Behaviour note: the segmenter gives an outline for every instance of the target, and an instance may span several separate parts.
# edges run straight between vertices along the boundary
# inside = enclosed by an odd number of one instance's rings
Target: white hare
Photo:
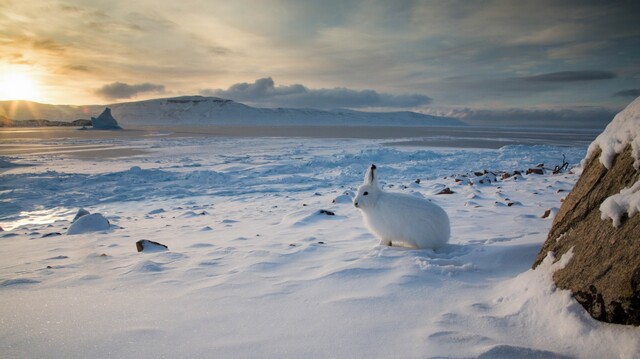
[[[450,228],[449,219],[445,211],[437,205],[427,200],[405,194],[384,192],[379,186],[377,182],[376,166],[372,164],[365,174],[364,183],[359,189],[354,201],[355,207],[361,210],[365,224],[380,240],[382,245],[425,249],[423,248],[435,249],[444,245],[448,241],[450,234]]]

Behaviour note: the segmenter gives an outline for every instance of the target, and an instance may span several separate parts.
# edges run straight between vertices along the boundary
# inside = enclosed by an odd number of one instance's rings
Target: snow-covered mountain
[[[340,109],[327,111],[314,109],[270,108],[256,108],[230,100],[214,97],[192,96],[167,98],[115,104],[83,106],[49,105],[23,101],[18,102],[10,101],[0,101],[0,114],[4,112],[14,120],[42,119],[70,121],[97,115],[103,111],[105,107],[110,107],[119,124],[126,128],[133,128],[147,126],[231,125],[316,125],[361,126],[465,126],[463,122],[456,119],[421,114],[409,111],[395,112],[366,112]]]

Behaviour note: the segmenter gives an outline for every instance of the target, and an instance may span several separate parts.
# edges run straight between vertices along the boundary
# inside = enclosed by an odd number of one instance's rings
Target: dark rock
[[[526,172],[527,176],[529,174],[534,174],[543,175],[544,173],[543,169],[541,168],[529,168]]]
[[[449,188],[450,187],[446,187],[442,189],[442,190],[435,194],[438,195],[447,194],[451,194],[456,193]]]
[[[168,247],[166,245],[153,241],[148,240],[144,239],[146,240],[140,240],[136,242],[136,247],[138,252],[142,252],[145,251],[149,252],[156,251],[161,251],[168,250]]]
[[[511,175],[511,174],[505,172],[504,174],[503,172],[501,176],[500,176],[502,180],[506,179],[512,176]]]
[[[319,214],[323,214],[331,216],[335,216],[335,213],[331,211],[323,209],[322,208],[319,212]]]
[[[415,180],[414,183],[419,184],[420,184],[421,180],[419,178]]]
[[[552,277],[559,288],[571,290],[576,300],[596,319],[612,323],[640,325],[640,215],[625,216],[619,227],[613,226],[611,220],[601,220],[600,206],[606,198],[635,183],[640,173],[633,168],[634,159],[629,145],[622,153],[616,156],[610,169],[606,169],[599,160],[599,150],[587,160],[582,174],[575,186],[562,204],[554,220],[547,239],[532,266],[537,267],[551,250],[559,258],[573,248],[573,257],[565,267],[556,271]]]
[[[93,117],[91,119],[93,129],[106,130],[120,130],[122,129],[119,125],[114,117],[112,116],[110,108],[106,108],[97,118]]]
[[[45,234],[40,238],[44,238],[56,236],[60,236],[62,234],[59,232],[53,232]]]
[[[549,217],[551,213],[551,209],[547,209],[541,217],[542,218],[547,218]]]

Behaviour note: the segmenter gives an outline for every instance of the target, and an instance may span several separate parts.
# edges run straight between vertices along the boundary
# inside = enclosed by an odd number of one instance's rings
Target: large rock
[[[604,132],[592,144],[583,163],[583,172],[571,193],[567,196],[555,218],[547,239],[532,266],[537,267],[551,250],[560,259],[565,252],[573,250],[573,257],[565,267],[555,272],[553,278],[559,288],[571,290],[575,298],[596,319],[612,323],[640,325],[640,217],[637,213],[640,175],[638,154],[640,139],[640,97],[614,119]],[[630,193],[635,186],[637,193]]]
[[[93,129],[106,130],[118,130],[123,129],[119,125],[116,120],[111,114],[111,110],[107,107],[97,118],[91,116],[92,125]]]

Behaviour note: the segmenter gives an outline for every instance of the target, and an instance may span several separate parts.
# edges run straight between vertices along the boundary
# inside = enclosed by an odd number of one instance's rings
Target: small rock
[[[319,214],[323,214],[331,216],[335,216],[335,213],[331,211],[323,209],[322,208],[319,212]]]
[[[543,169],[541,168],[529,168],[526,172],[527,176],[529,174],[534,174],[543,175],[544,173]]]
[[[538,163],[535,167],[539,168],[543,168],[544,167],[544,163]]]
[[[549,217],[551,213],[551,209],[549,209],[545,210],[545,211],[541,217],[542,218],[547,218]]]
[[[420,184],[421,180],[419,178],[415,180],[414,183],[419,184]]]
[[[506,173],[502,173],[501,178],[503,180],[507,179],[507,178],[511,177],[511,174],[504,172]]]
[[[57,232],[50,232],[52,233],[48,233],[41,236],[41,238],[43,238],[57,236],[61,235],[61,233]]]
[[[136,247],[138,252],[146,251],[147,252],[152,252],[163,251],[168,250],[168,247],[165,245],[157,242],[144,239],[145,240],[140,240],[136,242]]]
[[[451,194],[456,193],[449,188],[450,187],[446,187],[444,188],[439,192],[435,194],[437,195],[446,194]]]

